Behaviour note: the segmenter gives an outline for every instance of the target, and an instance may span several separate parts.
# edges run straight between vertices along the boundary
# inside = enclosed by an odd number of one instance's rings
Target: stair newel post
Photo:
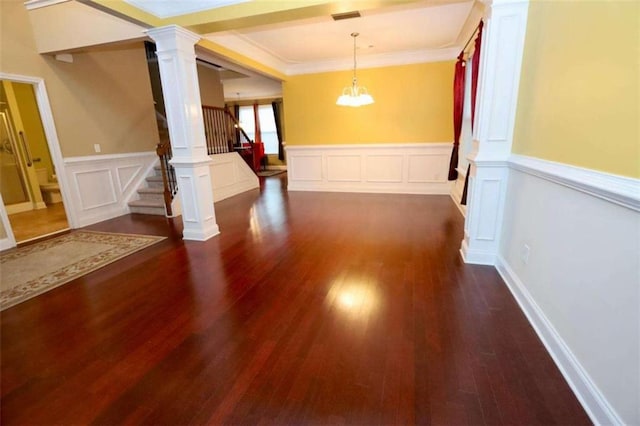
[[[196,64],[195,45],[200,38],[197,34],[175,25],[149,29],[145,32],[156,42],[158,62],[165,104],[172,154],[171,164],[174,169],[182,208],[183,236],[185,240],[205,241],[219,233],[214,208],[210,166],[212,162],[207,152],[203,115]]]

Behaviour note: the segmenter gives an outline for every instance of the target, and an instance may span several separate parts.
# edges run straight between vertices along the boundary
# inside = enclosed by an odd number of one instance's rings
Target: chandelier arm
[[[353,57],[354,63],[353,80],[353,84],[356,85],[357,83],[357,79],[356,72],[357,68],[356,55],[356,38],[358,34],[356,33],[352,33],[353,41]]]

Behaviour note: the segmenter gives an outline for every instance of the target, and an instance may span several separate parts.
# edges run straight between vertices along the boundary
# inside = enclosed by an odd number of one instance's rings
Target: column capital
[[[155,41],[157,49],[160,52],[168,50],[172,50],[187,46],[193,46],[202,38],[197,34],[177,25],[169,25],[163,27],[153,28],[145,31],[145,33]]]

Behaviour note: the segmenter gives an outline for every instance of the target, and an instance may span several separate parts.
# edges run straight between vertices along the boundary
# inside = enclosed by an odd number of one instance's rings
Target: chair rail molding
[[[514,154],[509,157],[508,163],[509,167],[588,194],[633,210],[640,213],[640,179],[627,177],[555,162],[527,156]]]
[[[470,172],[464,235],[460,251],[465,263],[495,265],[498,256],[505,198],[509,171],[507,161],[511,151],[521,67],[529,4],[528,0],[494,0],[486,4],[475,113],[475,121],[473,140],[473,149],[469,157],[471,168]]]

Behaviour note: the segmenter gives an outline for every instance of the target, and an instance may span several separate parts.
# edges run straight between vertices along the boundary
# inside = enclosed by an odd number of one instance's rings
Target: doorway
[[[16,243],[20,243],[44,236],[58,233],[68,230],[69,226],[54,162],[51,155],[33,84],[2,79],[0,89],[0,190],[10,226]]]

